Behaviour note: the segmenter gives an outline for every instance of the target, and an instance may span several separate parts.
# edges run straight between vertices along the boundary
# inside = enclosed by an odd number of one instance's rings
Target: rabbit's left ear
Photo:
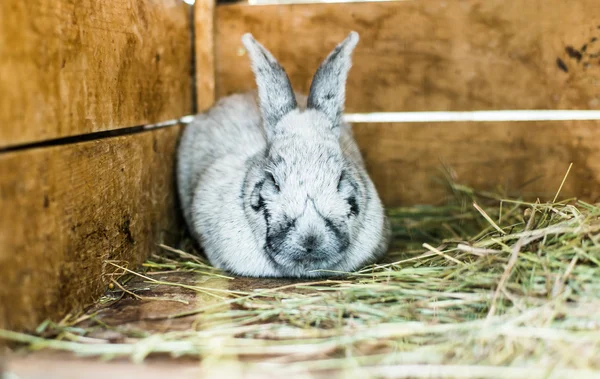
[[[250,58],[258,89],[260,108],[267,133],[270,135],[275,131],[273,129],[282,117],[291,111],[297,108],[297,102],[289,79],[285,71],[272,54],[258,42],[255,40],[251,34],[247,33],[242,38],[242,42],[248,53]]]
[[[337,128],[341,122],[344,109],[345,97],[345,87],[347,78],[351,65],[351,55],[359,40],[359,35],[355,32],[351,32],[349,36],[334,49],[319,67],[313,79],[310,90],[307,102],[307,108],[322,111],[332,122],[333,128]]]

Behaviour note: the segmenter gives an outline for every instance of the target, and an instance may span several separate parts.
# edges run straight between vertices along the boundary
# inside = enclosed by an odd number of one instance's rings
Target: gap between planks
[[[344,120],[349,123],[396,123],[400,122],[411,123],[438,122],[500,122],[543,121],[564,121],[587,120],[600,120],[600,111],[590,110],[501,110],[497,111],[452,111],[446,112],[442,111],[436,112],[390,112],[368,113],[348,113],[344,115]],[[190,115],[179,118],[179,122],[187,124],[193,121],[195,115]]]
[[[410,112],[348,113],[344,115],[344,120],[349,123],[393,123],[462,122],[511,122],[534,121],[564,121],[587,120],[600,120],[600,111],[592,110],[501,110],[497,111],[462,111]],[[177,119],[173,119],[161,122],[102,132],[91,133],[27,144],[11,146],[0,149],[0,153],[43,147],[62,145],[114,137],[190,123],[194,120],[195,115],[188,115]]]
[[[9,146],[0,148],[0,154],[10,152],[20,151],[29,149],[59,146],[91,141],[94,141],[123,136],[180,125],[189,123],[194,116],[185,116],[182,118],[169,120],[157,123],[128,127],[97,132],[88,133],[65,137],[42,141]],[[181,121],[185,119],[186,121]]]

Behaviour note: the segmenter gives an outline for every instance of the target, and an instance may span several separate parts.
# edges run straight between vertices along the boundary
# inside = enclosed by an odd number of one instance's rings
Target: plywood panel
[[[354,54],[354,64],[348,83],[347,111],[353,112],[500,109],[600,109],[600,2],[596,0],[428,0],[331,4],[309,4],[258,6],[242,4],[218,6],[216,14],[216,89],[218,97],[254,87],[248,59],[239,40],[244,32],[251,32],[273,52],[287,70],[296,90],[307,92],[314,72],[327,53],[352,30],[360,32],[361,40]]]
[[[0,8],[0,147],[157,122],[181,117],[191,112],[191,60],[190,7],[180,0],[80,0],[1,0]]]
[[[155,131],[70,145],[0,154],[0,275],[2,282],[0,289],[0,328],[32,328],[47,317],[55,318],[89,303],[104,290],[107,278],[103,276],[112,269],[107,260],[128,261],[132,268],[154,250],[157,243],[175,235],[173,162],[178,126]]]
[[[197,108],[200,113],[212,106],[215,101],[215,68],[214,23],[215,0],[196,0],[194,10],[195,36],[195,65],[196,85]]]
[[[573,196],[595,202],[600,201],[600,121],[572,121],[570,122],[454,123],[411,124],[358,124],[354,126],[354,133],[367,163],[368,169],[385,203],[389,205],[417,204],[421,203],[436,204],[443,203],[448,195],[444,173],[448,167],[458,182],[480,189],[493,190],[513,195],[520,194],[530,199],[540,197],[540,201],[551,201],[559,187],[570,163],[575,163],[562,191],[563,198]]]

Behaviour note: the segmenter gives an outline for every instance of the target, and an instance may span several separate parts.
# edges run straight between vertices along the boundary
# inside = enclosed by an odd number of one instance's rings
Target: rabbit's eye
[[[348,217],[353,216],[357,216],[359,213],[359,209],[356,197],[353,196],[347,199],[348,203],[350,206],[350,211],[348,215]]]
[[[256,185],[253,190],[251,194],[250,200],[250,204],[253,210],[257,212],[261,210],[264,206],[264,200],[260,194],[260,192],[262,188],[262,182]]]
[[[343,170],[339,178],[337,188],[338,192],[340,192],[342,188],[343,182],[345,177],[345,173]]]
[[[271,172],[267,172],[267,178],[273,185],[277,192],[280,192],[280,188],[279,185],[275,179],[272,173]]]

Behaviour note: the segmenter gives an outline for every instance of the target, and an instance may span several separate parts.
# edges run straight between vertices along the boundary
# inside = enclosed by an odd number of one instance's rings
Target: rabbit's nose
[[[316,235],[312,234],[311,234],[303,238],[302,244],[301,244],[307,254],[311,254],[315,252],[318,248],[320,244],[320,240],[319,239]]]

